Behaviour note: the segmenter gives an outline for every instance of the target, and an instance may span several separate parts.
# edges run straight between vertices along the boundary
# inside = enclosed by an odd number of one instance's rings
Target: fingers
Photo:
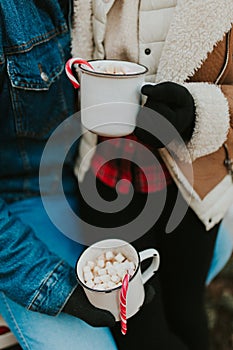
[[[90,317],[88,317],[88,322],[91,326],[96,327],[114,327],[116,322],[115,318],[109,311],[101,309],[99,309],[93,306],[93,307],[94,308],[90,307],[91,310]]]
[[[175,113],[168,106],[156,103],[155,103],[150,107],[145,106],[141,108],[137,116],[136,121],[136,126],[134,133],[143,143],[148,144],[156,148],[160,148],[166,145],[174,138],[176,134],[174,128],[169,127],[169,123],[175,124]]]
[[[154,287],[150,284],[146,284],[145,287],[145,298],[144,303],[145,305],[150,303],[153,299],[155,295],[156,292],[155,291]]]
[[[176,113],[167,105],[162,103],[158,103],[154,101],[153,102],[153,103],[148,104],[147,102],[140,110],[137,116],[136,123],[138,126],[142,127],[146,125],[148,130],[154,132],[158,133],[162,126],[163,127],[167,130],[168,124],[164,119],[165,119],[174,125],[175,125],[176,119]]]
[[[156,101],[168,104],[174,104],[178,106],[180,106],[184,105],[189,102],[192,98],[191,94],[189,92],[185,87],[173,82],[164,82],[156,85],[154,85],[148,84],[143,86],[141,90],[142,94],[143,94]]]
[[[95,307],[94,305],[90,303],[82,287],[80,285],[77,289],[79,294],[76,303],[79,304],[79,317],[85,321],[89,324],[95,327],[113,327],[115,324],[115,318],[109,311]]]
[[[94,305],[90,303],[82,287],[79,284],[69,298],[67,302],[64,306],[62,311],[73,316],[77,317],[81,319],[90,325],[94,327],[113,327],[115,324],[115,318],[109,311],[95,307]]]

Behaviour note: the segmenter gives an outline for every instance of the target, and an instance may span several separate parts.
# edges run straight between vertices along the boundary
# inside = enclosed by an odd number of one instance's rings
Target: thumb
[[[150,284],[146,284],[145,287],[145,296],[144,305],[146,305],[150,303],[153,299],[155,295],[155,291],[154,287]]]
[[[141,89],[141,92],[142,94],[147,96],[154,95],[155,92],[154,91],[158,90],[156,89],[156,85],[154,84],[145,84],[147,85],[143,85]]]
[[[67,301],[63,308],[63,312],[79,318],[81,319],[90,325],[94,327],[113,327],[115,324],[115,319],[113,315],[109,311],[102,309],[96,307],[90,303],[82,287],[79,284]]]
[[[165,81],[166,82],[159,83],[155,85],[152,85],[148,84],[143,86],[141,90],[142,93],[147,96],[152,98],[155,101],[164,103],[169,104],[174,104],[178,106],[182,106],[187,103],[191,103],[189,102],[192,101],[192,97],[188,90],[183,86],[179,84],[173,82]]]
[[[89,310],[90,314],[90,318],[88,318],[89,324],[94,327],[114,327],[116,322],[115,318],[111,312],[107,310],[103,309],[100,309],[90,304],[90,308]]]

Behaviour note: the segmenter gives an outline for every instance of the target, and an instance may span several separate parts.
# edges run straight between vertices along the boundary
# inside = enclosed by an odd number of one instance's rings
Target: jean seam
[[[17,53],[21,53],[30,51],[33,47],[40,44],[44,42],[50,41],[53,38],[59,35],[61,35],[67,32],[68,30],[66,25],[65,24],[60,27],[62,28],[55,28],[52,30],[48,32],[41,35],[39,35],[29,40],[28,42],[20,44],[21,45],[16,45],[8,47],[5,48],[5,51],[6,55],[12,55]],[[22,48],[27,47],[24,49]]]
[[[48,284],[50,280],[59,268],[61,266],[65,263],[63,262],[65,261],[61,260],[57,264],[44,280],[43,280],[41,285],[34,296],[32,300],[29,304],[27,308],[28,310],[35,311],[34,307],[36,306],[36,308],[41,307],[41,304],[43,300],[45,298],[42,294],[43,288]],[[39,301],[39,303],[37,306],[37,302]],[[55,283],[56,281],[52,282]],[[41,299],[42,297],[43,299]]]
[[[21,331],[20,327],[19,327],[17,322],[11,309],[8,303],[4,294],[3,295],[3,301],[9,314],[12,321],[14,325],[16,331],[19,338],[19,340],[21,340],[23,344],[26,348],[24,349],[30,350],[30,347],[29,347],[27,342]]]

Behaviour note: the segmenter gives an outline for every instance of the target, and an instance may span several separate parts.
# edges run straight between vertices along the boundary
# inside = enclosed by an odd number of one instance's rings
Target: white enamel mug
[[[68,76],[75,88],[81,87],[81,120],[84,127],[89,130],[101,136],[118,137],[127,135],[132,133],[135,127],[136,117],[140,107],[141,101],[141,88],[143,84],[145,75],[148,70],[145,66],[131,62],[115,60],[95,60],[85,61],[80,58],[72,58],[66,64],[66,72]],[[80,78],[80,84],[72,72],[72,66],[78,63]]]
[[[87,248],[80,256],[76,264],[76,273],[78,281],[83,287],[88,300],[95,306],[102,309],[109,310],[115,317],[116,321],[120,321],[120,298],[121,286],[116,287],[111,289],[97,290],[91,288],[86,285],[84,279],[84,274],[83,269],[88,261],[95,261],[99,256],[108,251],[112,251],[114,253],[121,253],[129,260],[134,262],[136,268],[135,269],[129,280],[127,293],[126,308],[126,316],[129,318],[138,312],[144,301],[145,295],[144,285],[154,274],[159,269],[160,257],[158,252],[156,249],[152,248],[147,249],[138,253],[132,245],[125,241],[117,239],[106,239],[108,240],[103,240],[96,243]],[[149,267],[142,273],[140,267],[141,262],[148,258],[152,258],[152,261]]]

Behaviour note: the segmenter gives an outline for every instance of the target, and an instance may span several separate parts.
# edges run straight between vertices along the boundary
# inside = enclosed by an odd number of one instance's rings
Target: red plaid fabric
[[[122,138],[111,138],[99,137],[99,141],[96,152],[92,159],[91,167],[96,177],[108,186],[113,187],[117,186],[118,191],[122,193],[128,193],[130,188],[130,184],[133,185],[135,191],[145,193],[161,191],[163,189],[172,181],[171,177],[165,165],[160,158],[156,151],[149,147],[141,144],[133,134]],[[119,181],[120,180],[127,180],[125,181]]]
[[[5,326],[0,326],[0,336],[9,332],[10,332],[9,328]]]

